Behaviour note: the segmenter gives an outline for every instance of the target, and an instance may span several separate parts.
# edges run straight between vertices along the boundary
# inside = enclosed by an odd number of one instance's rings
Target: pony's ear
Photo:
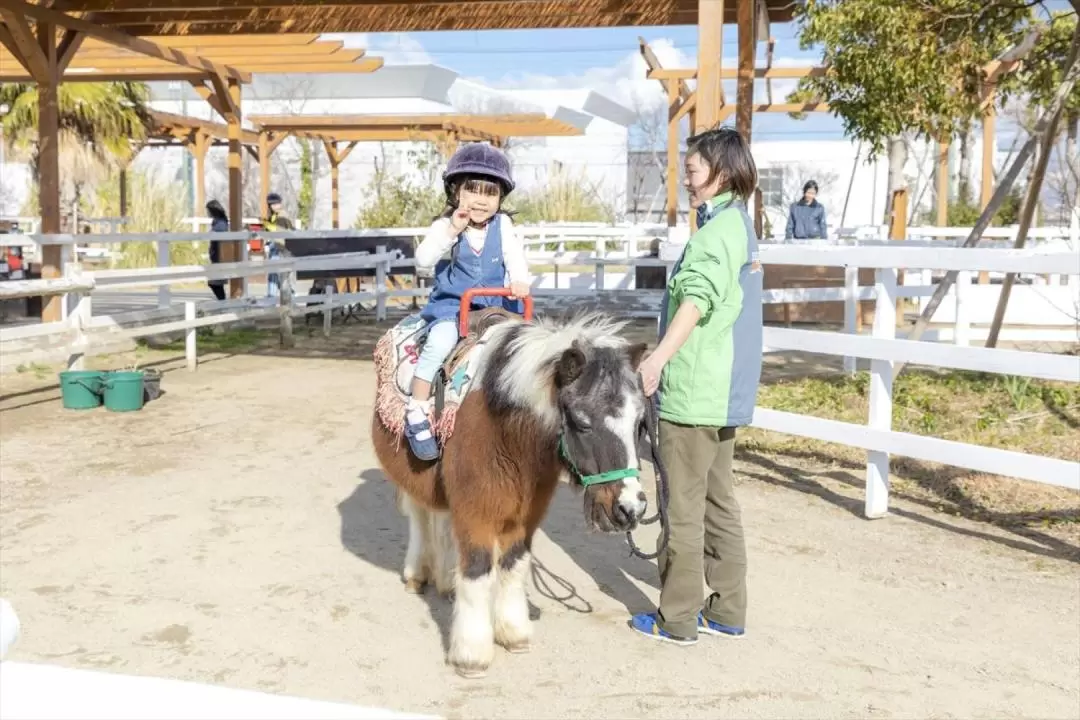
[[[629,352],[632,368],[636,371],[640,364],[648,347],[647,343],[639,343],[631,346],[630,345]]]
[[[556,371],[556,382],[558,387],[563,388],[574,382],[581,375],[586,363],[586,356],[576,345],[564,351],[557,364]]]

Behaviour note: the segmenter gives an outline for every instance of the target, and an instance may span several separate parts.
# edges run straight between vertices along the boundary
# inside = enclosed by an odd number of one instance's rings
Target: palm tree
[[[84,188],[108,182],[118,159],[127,159],[133,147],[146,138],[151,122],[148,105],[150,89],[144,83],[118,82],[114,83],[66,83],[58,88],[59,114],[59,139],[61,186],[61,205],[67,208],[65,215],[77,215]],[[0,107],[7,106],[7,111],[0,119],[0,129],[9,147],[29,161],[33,175],[37,177],[39,104],[37,85],[22,83],[0,84]]]
[[[150,126],[148,86],[142,83],[118,82],[114,83],[62,83],[58,90],[61,152],[75,145],[81,146],[105,163],[130,151],[132,143],[145,139]],[[5,138],[14,150],[28,151],[33,166],[37,165],[38,116],[39,104],[36,84],[6,83],[0,86],[0,106],[7,106],[8,110],[0,119]]]

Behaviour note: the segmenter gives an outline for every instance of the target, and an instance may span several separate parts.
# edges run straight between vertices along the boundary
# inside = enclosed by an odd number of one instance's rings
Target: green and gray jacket
[[[688,242],[668,281],[662,308],[660,334],[662,338],[671,319],[683,302],[694,302],[702,315],[685,343],[664,368],[660,386],[660,417],[670,422],[686,425],[717,427],[744,426],[752,422],[762,363],[762,307],[763,275],[759,261],[757,239],[745,205],[725,192],[698,209],[698,230]]]

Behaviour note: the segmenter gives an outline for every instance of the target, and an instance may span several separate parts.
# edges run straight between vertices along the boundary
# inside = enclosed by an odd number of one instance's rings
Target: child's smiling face
[[[487,223],[496,213],[500,206],[500,193],[497,185],[489,182],[482,182],[470,181],[462,184],[458,192],[458,207],[468,211],[470,225],[481,226]]]

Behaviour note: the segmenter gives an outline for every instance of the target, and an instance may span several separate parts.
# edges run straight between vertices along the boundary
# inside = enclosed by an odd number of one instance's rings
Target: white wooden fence
[[[897,286],[898,269],[921,278],[920,270],[1015,272],[1025,276],[1056,274],[1070,276],[1063,288],[1080,289],[1080,254],[1036,249],[968,249],[900,243],[853,246],[828,246],[804,244],[762,244],[760,255],[762,264],[843,267],[847,281],[845,288],[817,288],[769,291],[764,302],[845,301],[848,333],[766,327],[763,340],[768,351],[786,350],[845,356],[852,370],[854,357],[872,361],[868,424],[858,425],[758,407],[753,425],[764,429],[867,449],[865,516],[878,518],[887,512],[889,456],[894,454],[1080,490],[1080,463],[899,432],[891,430],[893,363],[898,362],[1080,383],[1080,357],[905,340],[896,336],[896,299],[929,294],[933,286]],[[287,317],[322,310],[327,331],[333,309],[358,302],[375,301],[377,319],[384,319],[387,298],[423,295],[424,289],[388,290],[383,280],[391,266],[407,264],[393,253],[375,252],[199,266],[82,272],[70,264],[68,278],[22,283],[20,293],[37,288],[43,294],[71,293],[69,318],[59,323],[0,330],[0,348],[31,337],[60,336],[73,367],[94,347],[96,331],[107,329],[132,337],[176,331],[186,332],[189,368],[195,368],[195,330],[199,327],[260,315]],[[278,307],[242,301],[185,303],[183,318],[131,329],[116,329],[116,318],[92,318],[90,311],[93,291],[124,286],[170,284],[309,270],[376,268],[377,280],[372,292],[295,297]],[[609,266],[670,266],[670,261],[621,252],[614,258],[599,246],[593,252],[534,258],[536,264],[589,264],[595,268],[594,286],[588,289],[538,288],[535,294],[583,299],[608,293],[605,270]],[[873,299],[877,306],[871,335],[854,334],[855,310],[859,299]],[[877,280],[872,288],[857,286],[857,268],[874,268]],[[395,230],[362,231],[367,237],[394,237],[413,231]],[[605,243],[627,237],[626,228],[597,234]],[[244,240],[248,233],[217,233],[214,240]],[[187,237],[171,235],[162,243],[208,238],[204,235]],[[169,308],[148,312],[145,319],[165,319]],[[964,317],[963,302],[954,316]],[[276,233],[269,237],[288,237],[290,233]],[[198,318],[198,310],[214,312]],[[654,290],[649,303],[659,300]],[[41,239],[68,241],[63,237]]]

